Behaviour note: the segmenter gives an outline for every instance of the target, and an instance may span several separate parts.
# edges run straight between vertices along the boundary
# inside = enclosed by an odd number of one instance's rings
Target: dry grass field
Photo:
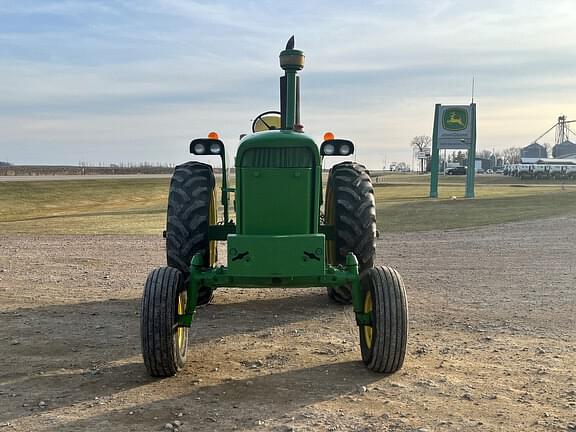
[[[3,182],[0,177],[0,231],[7,233],[82,234],[160,234],[165,224],[165,213],[169,178],[111,178],[106,179],[88,180]],[[427,176],[389,174],[378,178],[375,189],[378,217],[378,227],[381,232],[400,232],[458,228],[576,214],[576,184],[547,182],[520,181],[513,178],[500,176],[481,176],[477,179],[476,200],[464,200],[464,177],[446,177],[441,179],[439,200],[428,200]]]

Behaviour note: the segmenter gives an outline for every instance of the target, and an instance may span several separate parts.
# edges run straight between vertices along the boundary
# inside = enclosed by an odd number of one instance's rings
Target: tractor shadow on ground
[[[102,398],[154,382],[147,374],[141,359],[139,327],[140,299],[110,299],[102,301],[19,309],[1,314],[4,336],[11,339],[18,339],[18,343],[6,347],[9,368],[0,374],[0,400],[6,402],[0,421],[7,421],[98,398]],[[281,298],[253,298],[238,302],[213,304],[199,310],[191,332],[191,344],[206,343],[228,336],[264,330],[272,326],[281,326],[304,320],[315,314],[332,311],[340,311],[345,308],[330,304],[325,294],[317,291],[297,292]],[[47,406],[41,410],[38,406],[39,401],[48,401]],[[6,397],[15,393],[16,397]]]
[[[325,290],[313,289],[295,291],[291,290],[288,296],[276,298],[266,298],[264,293],[261,298],[251,298],[239,302],[221,303],[217,297],[215,303],[203,308],[199,308],[195,319],[190,330],[191,343],[207,343],[224,337],[242,333],[256,333],[272,327],[278,327],[307,320],[313,317],[341,312],[352,308],[334,304],[327,297]],[[228,293],[236,291],[230,289]],[[216,296],[220,293],[216,290]]]
[[[147,376],[141,365],[135,364],[133,359],[139,354],[138,321],[138,299],[109,299],[101,301],[43,306],[34,308],[22,308],[0,314],[4,335],[18,342],[5,348],[4,359],[10,367],[0,371],[0,403],[3,407],[0,418],[3,422],[44,412],[81,402],[137,387],[146,382]],[[41,400],[47,405],[41,409],[38,405]],[[15,396],[3,398],[2,394]]]
[[[183,413],[181,420],[188,425],[186,430],[229,430],[232,423],[239,430],[254,430],[256,421],[278,421],[287,423],[293,422],[292,415],[318,403],[343,397],[356,399],[360,393],[358,388],[369,385],[386,377],[385,375],[373,373],[365,369],[360,361],[353,361],[319,365],[294,370],[278,372],[244,379],[230,380],[213,385],[195,386],[184,390],[180,384],[167,398],[123,409],[61,425],[60,431],[102,428],[116,428],[129,424],[132,430],[147,430],[174,420],[177,412]],[[182,380],[186,377],[177,377],[169,380]],[[171,385],[171,381],[166,380],[166,389]],[[220,421],[228,422],[219,426]]]

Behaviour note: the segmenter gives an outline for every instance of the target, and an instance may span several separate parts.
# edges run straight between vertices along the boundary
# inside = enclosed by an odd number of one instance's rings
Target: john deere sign
[[[468,122],[468,114],[465,109],[457,108],[449,108],[444,110],[442,121],[442,125],[445,130],[452,131],[460,131],[466,129]]]
[[[438,149],[468,149],[472,140],[472,129],[470,126],[471,110],[471,106],[440,106],[440,114],[436,120],[438,123]]]
[[[467,166],[472,168],[467,170],[465,198],[474,198],[474,187],[476,140],[476,105],[473,103],[469,105],[450,105],[444,106],[438,103],[435,108],[434,124],[432,142],[430,193],[430,198],[438,198],[438,192],[439,158],[440,149],[462,149],[467,150],[468,156]]]

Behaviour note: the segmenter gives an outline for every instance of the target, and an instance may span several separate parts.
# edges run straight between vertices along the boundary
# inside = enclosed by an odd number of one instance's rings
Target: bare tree
[[[482,150],[478,152],[477,151],[476,155],[478,158],[485,159],[490,159],[492,155],[492,152],[489,150]]]
[[[516,164],[521,162],[521,148],[517,147],[510,147],[505,149],[501,151],[502,157],[505,163]]]
[[[412,140],[410,144],[411,148],[416,152],[424,152],[425,150],[430,148],[433,139],[429,136],[423,135],[421,136],[415,136]],[[420,172],[424,172],[425,163],[425,159],[420,159]]]

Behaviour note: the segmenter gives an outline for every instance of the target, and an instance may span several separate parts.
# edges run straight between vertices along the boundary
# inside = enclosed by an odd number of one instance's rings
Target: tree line
[[[494,165],[513,164],[521,163],[521,147],[512,146],[501,150],[477,150],[476,157],[481,159],[494,160]],[[420,169],[422,173],[430,163],[432,140],[430,136],[422,135],[413,137],[410,143],[410,146],[416,154],[416,152],[430,154],[426,159],[419,159]],[[446,162],[457,163],[464,165],[467,160],[466,151],[453,151],[447,154]],[[552,145],[546,143],[542,145],[549,151]]]

